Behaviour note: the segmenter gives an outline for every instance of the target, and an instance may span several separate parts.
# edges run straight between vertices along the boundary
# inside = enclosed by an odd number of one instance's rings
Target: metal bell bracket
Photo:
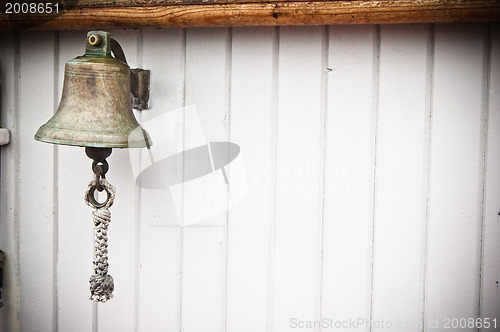
[[[139,68],[131,68],[130,71],[130,86],[131,92],[133,96],[132,104],[132,108],[139,110],[149,109],[150,74],[150,71]],[[115,57],[117,59],[128,65],[125,55],[121,46],[115,39],[111,38],[111,51]]]
[[[130,69],[130,89],[133,96],[132,104],[132,108],[139,110],[149,109],[150,72],[151,71],[138,68]],[[107,42],[103,31],[93,31],[91,35],[87,39],[87,54],[89,49],[95,49],[97,55],[101,55],[102,50],[107,53],[112,52],[115,58],[128,65],[125,55],[121,46],[115,39],[111,38],[110,45],[104,44]]]

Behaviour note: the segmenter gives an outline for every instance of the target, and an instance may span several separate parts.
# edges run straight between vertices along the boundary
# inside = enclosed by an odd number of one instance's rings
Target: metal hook
[[[101,187],[100,180],[101,178],[105,178],[105,174],[106,174],[109,168],[109,165],[105,159],[103,160],[95,160],[92,164],[92,169],[95,174],[96,187],[99,192],[103,191],[102,185]]]
[[[112,149],[110,148],[106,148],[86,147],[85,152],[89,158],[93,159],[92,168],[93,173],[94,172],[95,176],[96,188],[99,192],[103,192],[103,188],[100,183],[100,179],[105,177],[105,175],[109,169],[109,164],[105,159],[111,155]]]

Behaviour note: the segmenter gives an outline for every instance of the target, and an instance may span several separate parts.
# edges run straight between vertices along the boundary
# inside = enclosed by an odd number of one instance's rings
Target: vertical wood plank
[[[18,146],[19,142],[18,117],[18,95],[16,91],[19,83],[18,40],[16,42],[16,34],[3,32],[0,36],[0,67],[1,97],[0,114],[1,118],[0,126],[11,130],[11,141],[9,145],[0,147],[0,248],[5,254],[3,273],[3,282],[2,297],[3,307],[0,311],[0,331],[5,332],[19,330],[20,326],[19,316],[20,310],[19,256],[19,238],[18,209],[18,166],[20,162],[20,156]]]
[[[321,226],[322,158],[323,144],[321,108],[322,56],[322,40],[324,28],[320,27],[280,28],[277,140],[275,235],[274,295],[274,318],[273,327],[277,332],[294,328],[293,319],[304,320],[319,319],[319,294],[321,238]]]
[[[54,145],[37,142],[33,137],[39,127],[51,117],[55,109],[54,100],[54,32],[43,32],[39,33],[21,33],[21,58],[19,96],[20,100],[19,119],[19,150],[21,157],[19,168],[19,209],[20,253],[20,268],[21,306],[20,318],[22,331],[48,331],[53,329],[53,299],[54,283],[53,266],[54,262],[53,243],[54,204],[53,197],[56,183],[54,177]]]
[[[173,201],[168,183],[182,183],[183,175],[182,159],[175,158],[176,162],[168,164],[167,169],[160,167],[183,151],[183,126],[184,83],[185,29],[170,29],[166,30],[144,30],[143,67],[151,70],[151,109],[142,112],[142,123],[152,137],[153,145],[150,150],[141,149],[141,171],[136,182],[141,191],[140,203],[141,207],[140,256],[138,331],[180,331],[181,270],[182,262],[181,248],[182,242],[182,231],[178,220],[182,217],[182,210],[178,210]],[[146,177],[148,170],[155,169],[153,173]],[[182,196],[176,200],[182,202]]]
[[[227,319],[226,331],[265,331],[267,314],[268,268],[269,225],[272,221],[272,217],[271,186],[273,177],[272,156],[274,145],[273,109],[272,105],[274,28],[233,29],[231,104],[231,142],[238,144],[241,150],[239,158],[243,158],[246,173],[241,176],[248,176],[248,195],[242,203],[229,212],[228,233]],[[232,176],[239,166],[228,165]],[[243,179],[231,176],[231,181],[243,181]],[[234,186],[235,190],[243,190]]]
[[[426,88],[427,48],[429,33],[429,25],[407,25],[401,26],[392,25],[381,27],[379,114],[377,144],[375,224],[374,233],[374,271],[372,311],[372,323],[387,321],[386,325],[374,324],[374,331],[384,331],[389,327],[402,331],[418,331],[420,303],[423,299],[422,288],[423,281],[420,277],[421,261],[426,252],[420,235],[425,228],[427,190],[426,163],[426,140],[425,129],[428,124],[428,115],[426,111]]]
[[[480,228],[482,180],[482,127],[483,45],[485,33],[485,25],[436,25],[435,45],[434,84],[432,120],[432,136],[430,160],[430,187],[426,305],[426,323],[438,321],[440,325],[445,317],[467,318],[476,316],[478,311],[479,285],[479,268]]]
[[[224,326],[225,298],[226,248],[225,244],[227,201],[222,195],[227,189],[215,172],[203,177],[209,184],[202,187],[184,184],[184,193],[183,222],[197,213],[207,211],[211,204],[219,204],[226,207],[221,209],[223,213],[212,217],[208,216],[183,229],[182,298],[182,309],[181,327],[183,331],[222,331]],[[226,125],[228,84],[227,77],[227,67],[228,35],[229,29],[188,29],[186,39],[186,105],[196,108],[197,112],[191,115],[199,118],[185,119],[185,147],[212,141],[226,141],[228,129]],[[207,161],[200,157],[199,161],[192,160],[184,165],[185,178],[189,172],[195,171]],[[201,129],[192,124],[197,120],[203,125]]]
[[[89,299],[89,278],[93,271],[93,226],[91,210],[84,202],[82,198],[89,182],[92,178],[91,161],[85,154],[84,148],[60,145],[58,149],[58,163],[57,167],[59,198],[57,203],[59,216],[58,261],[59,330],[86,331],[91,331],[93,319],[92,303]],[[69,60],[84,54],[86,34],[84,31],[66,31],[59,34],[59,59],[58,68],[59,74],[57,99],[58,103],[62,93],[64,78],[65,62]]]
[[[499,201],[500,203],[500,172],[500,124],[500,25],[496,24],[492,25],[491,38],[491,46],[489,57],[489,86],[484,87],[489,89],[486,94],[485,107],[488,107],[488,134],[487,138],[485,204],[484,214],[483,257],[481,292],[481,307],[480,318],[490,318],[490,322],[496,318],[497,322],[500,322],[500,295],[498,282],[500,279],[500,217],[498,214],[500,211]],[[485,327],[482,331],[489,331]]]
[[[110,210],[112,215],[108,233],[109,255],[109,274],[114,277],[114,298],[108,302],[99,306],[99,323],[98,321],[99,331],[133,331],[136,325],[137,283],[137,255],[139,255],[137,243],[137,226],[140,216],[137,211],[136,189],[132,166],[140,163],[137,155],[131,156],[129,149],[114,149],[112,155],[108,158],[109,170],[106,176],[109,182],[115,186],[117,192],[115,202]],[[139,67],[138,48],[139,30],[127,30],[110,30],[111,36],[119,42],[126,56],[128,64],[131,68]]]
[[[328,102],[326,132],[325,180],[323,250],[322,317],[342,321],[370,317],[371,268],[371,247],[373,208],[373,171],[374,127],[375,115],[372,106],[372,92],[374,61],[375,26],[336,26],[329,28],[329,37],[328,82],[327,98]],[[344,330],[368,330],[365,325]]]

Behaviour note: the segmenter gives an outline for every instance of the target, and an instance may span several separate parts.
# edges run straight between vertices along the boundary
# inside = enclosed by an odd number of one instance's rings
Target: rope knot
[[[113,298],[114,282],[113,277],[109,275],[103,275],[95,274],[90,277],[90,287],[91,295],[89,298],[97,302],[105,303],[109,299]]]

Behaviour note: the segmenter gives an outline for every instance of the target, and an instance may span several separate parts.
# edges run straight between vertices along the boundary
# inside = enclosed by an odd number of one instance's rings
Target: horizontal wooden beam
[[[420,0],[416,1],[398,0],[338,1],[318,1],[256,0],[252,1],[244,0],[223,1],[213,0],[102,0],[69,0],[58,2],[51,3],[52,13],[48,14],[49,7],[43,7],[43,13],[38,12],[42,7],[33,8],[22,4],[11,8],[11,13],[6,13],[6,6],[0,14],[0,30],[46,30],[91,29],[165,27],[212,27],[245,26],[284,26],[307,25],[362,24],[462,22],[483,22],[500,21],[500,0]],[[25,10],[37,11],[37,13],[22,14]]]

